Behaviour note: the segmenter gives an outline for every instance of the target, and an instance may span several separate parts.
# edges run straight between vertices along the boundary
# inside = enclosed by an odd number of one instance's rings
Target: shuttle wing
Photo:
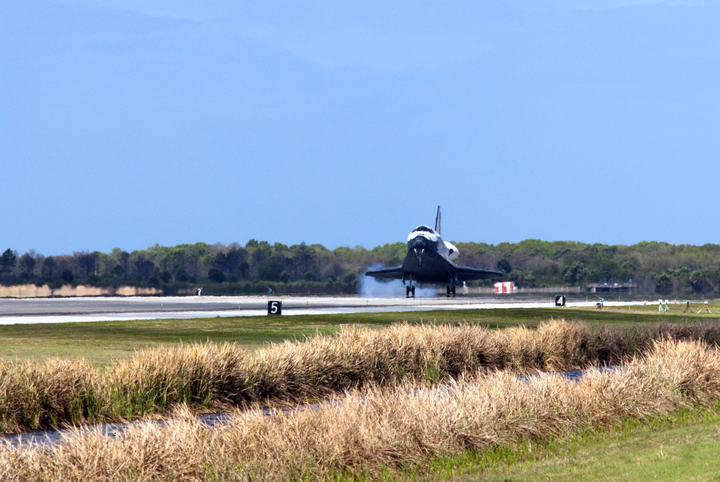
[[[403,279],[403,267],[404,266],[401,265],[394,267],[368,271],[364,274],[367,276],[371,276],[376,278],[395,279]]]
[[[496,278],[506,276],[502,272],[490,270],[479,269],[455,265],[454,268],[457,274],[458,281],[462,282],[463,281],[480,280],[485,279]]]

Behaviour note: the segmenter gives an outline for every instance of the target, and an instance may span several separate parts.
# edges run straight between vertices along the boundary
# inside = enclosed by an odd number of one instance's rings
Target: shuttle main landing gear
[[[455,297],[456,295],[456,287],[459,283],[459,279],[458,278],[457,273],[453,274],[449,277],[449,283],[447,287],[447,296],[450,297],[450,296]]]
[[[413,286],[413,275],[411,274],[405,274],[404,273],[402,281],[404,285],[407,279],[408,283],[406,287],[406,298],[410,297],[415,298],[415,286]]]

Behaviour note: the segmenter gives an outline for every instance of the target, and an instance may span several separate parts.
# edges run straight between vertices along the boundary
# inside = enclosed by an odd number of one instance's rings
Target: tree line
[[[245,245],[196,243],[167,247],[156,245],[146,249],[129,252],[116,248],[109,253],[81,251],[70,255],[44,256],[32,250],[21,255],[12,249],[5,250],[0,257],[0,283],[7,285],[24,283],[47,284],[55,288],[65,284],[84,284],[96,286],[150,286],[160,288],[167,294],[193,293],[195,287],[202,286],[207,294],[245,294],[265,292],[270,288],[279,293],[356,293],[358,278],[372,265],[394,266],[401,263],[406,253],[406,243],[399,242],[368,249],[361,246],[328,249],[321,245],[300,243],[290,246],[251,239]],[[630,283],[639,294],[706,294],[720,292],[720,245],[675,245],[659,242],[643,242],[629,246],[546,241],[529,239],[518,243],[455,243],[460,251],[459,265],[503,271],[506,279],[521,287],[584,286],[593,283]],[[490,285],[492,281],[472,283]]]

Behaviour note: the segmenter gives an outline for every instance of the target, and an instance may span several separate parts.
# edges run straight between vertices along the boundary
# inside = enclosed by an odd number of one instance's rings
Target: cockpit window
[[[420,232],[418,231],[433,233],[433,234],[435,233],[434,230],[426,226],[420,226],[416,228],[411,232]]]

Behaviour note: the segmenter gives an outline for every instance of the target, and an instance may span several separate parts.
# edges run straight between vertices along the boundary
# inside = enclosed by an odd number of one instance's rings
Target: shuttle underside
[[[487,279],[502,277],[503,273],[497,271],[477,269],[454,264],[453,262],[459,255],[457,248],[450,243],[443,242],[439,233],[440,208],[438,208],[435,230],[425,226],[420,226],[408,235],[407,252],[403,264],[399,266],[365,272],[367,276],[384,279],[400,279],[407,284],[406,295],[414,295],[413,283],[422,283],[443,284],[448,287],[448,295],[455,295],[455,286],[460,285],[465,281]]]

